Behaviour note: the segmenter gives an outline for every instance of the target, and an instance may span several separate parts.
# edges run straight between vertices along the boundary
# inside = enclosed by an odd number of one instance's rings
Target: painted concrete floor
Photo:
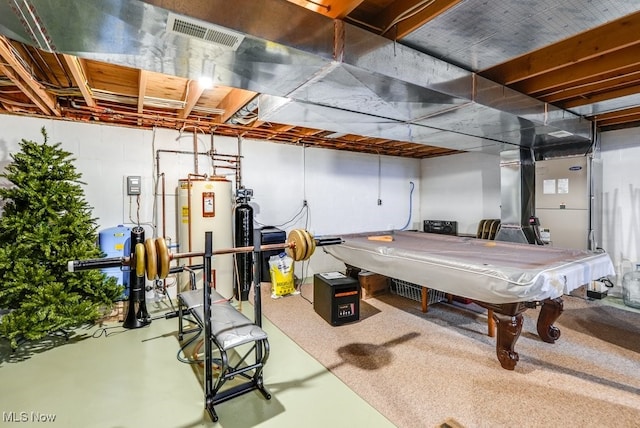
[[[40,347],[26,345],[12,354],[3,340],[0,351],[0,426],[40,426],[120,428],[180,428],[213,426],[228,428],[253,427],[364,427],[373,428],[394,426],[268,321],[264,320],[263,327],[270,337],[271,353],[265,368],[264,382],[273,398],[266,401],[259,392],[253,391],[215,406],[220,421],[213,424],[204,408],[204,395],[202,381],[202,367],[178,361],[180,343],[177,336],[178,319],[154,319],[149,326],[136,329],[124,329],[119,322],[80,330],[68,341],[63,338],[54,339],[60,346],[50,347],[51,341]],[[149,309],[153,316],[162,316],[170,308],[154,302]],[[254,308],[246,303],[242,309],[250,318]]]

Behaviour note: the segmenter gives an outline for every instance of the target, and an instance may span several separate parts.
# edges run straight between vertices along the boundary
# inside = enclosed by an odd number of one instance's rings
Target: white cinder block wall
[[[282,226],[286,231],[305,226],[317,236],[399,228],[421,229],[423,219],[457,220],[459,233],[475,235],[478,221],[484,218],[500,218],[500,179],[499,156],[473,153],[419,160],[361,154],[249,140],[242,143],[243,166],[242,183],[256,192],[253,201],[256,221],[263,225]],[[139,221],[145,226],[147,237],[162,234],[159,212],[162,204],[154,202],[157,150],[193,151],[193,134],[161,129],[154,131],[0,115],[0,168],[10,162],[9,154],[18,150],[18,143],[22,138],[41,141],[40,128],[45,125],[52,143],[59,142],[76,157],[76,167],[83,175],[86,196],[101,229],[121,224],[130,225]],[[637,130],[631,129],[602,134],[604,223],[602,247],[610,253],[619,276],[640,260],[640,175],[637,171],[640,160],[640,141]],[[176,239],[175,188],[177,181],[195,170],[193,156],[159,152],[160,169],[166,176],[167,217],[166,222],[167,236]],[[318,250],[306,270],[308,278],[312,273],[343,269],[343,264]],[[143,185],[139,211],[136,198],[126,196],[125,179],[129,174],[142,176]],[[214,137],[214,147],[218,153],[238,154],[238,142],[235,138]],[[211,143],[210,136],[197,133],[198,151],[207,151]],[[310,216],[297,217],[297,221],[286,223],[298,213],[304,199],[308,201]],[[209,159],[200,157],[199,172],[210,172]]]
[[[360,154],[307,147],[247,140],[242,142],[242,184],[254,191],[253,206],[256,220],[259,224],[279,227],[286,230],[305,227],[317,236],[400,228],[409,223],[409,228],[416,228],[420,218],[420,160]],[[19,140],[24,139],[42,141],[40,129],[45,126],[51,143],[62,142],[62,148],[72,153],[76,159],[74,163],[86,183],[85,194],[99,225],[99,230],[119,225],[131,226],[139,222],[145,227],[145,237],[160,236],[162,232],[161,210],[160,186],[156,184],[155,159],[159,160],[160,172],[165,174],[166,190],[166,236],[176,241],[176,187],[180,179],[195,171],[194,156],[164,152],[164,150],[194,152],[193,133],[180,133],[176,130],[141,130],[103,125],[7,116],[0,116],[0,169],[10,162],[10,154],[19,150]],[[344,269],[344,265],[318,249],[304,271],[306,278],[314,273]],[[238,155],[238,139],[215,136],[213,141],[216,153]],[[126,179],[128,175],[142,176],[142,193],[139,199],[126,195]],[[198,151],[204,152],[210,149],[211,136],[197,132]],[[201,156],[198,161],[198,172],[211,174],[211,163],[207,157]],[[310,215],[296,217],[306,198]],[[302,266],[296,266],[296,273],[300,273]],[[410,182],[415,186],[412,194]]]
[[[621,277],[628,271],[635,268],[635,264],[640,262],[640,174],[639,170],[640,162],[640,133],[637,128],[603,133],[601,140],[603,167],[603,242],[601,246],[611,255],[617,274],[617,287],[610,293],[621,292]]]
[[[501,193],[500,186],[500,156],[471,152],[421,160],[421,213],[424,219],[458,221],[458,234],[476,235],[479,221],[483,219],[500,218]]]
[[[465,153],[457,155],[423,160],[421,167],[421,212],[424,218],[459,221],[459,233],[475,234],[478,220],[484,218],[500,218],[500,187],[499,156],[486,155],[478,153]],[[610,295],[620,295],[622,276],[640,262],[640,175],[638,171],[640,163],[640,134],[637,128],[603,133],[601,137],[601,155],[603,163],[603,242],[599,244],[611,255],[616,271],[616,286],[610,291]]]

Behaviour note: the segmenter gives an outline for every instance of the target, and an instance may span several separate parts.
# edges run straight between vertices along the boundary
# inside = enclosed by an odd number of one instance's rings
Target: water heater
[[[206,179],[179,179],[178,194],[178,238],[180,252],[204,252],[204,240],[205,232],[211,231],[213,235],[213,250],[233,248],[232,217],[232,182],[223,177],[211,177]],[[231,297],[233,293],[233,254],[214,255],[212,262],[212,276],[217,291],[225,297]],[[180,259],[183,265],[198,265],[203,263],[202,257]],[[189,275],[184,274],[180,280],[180,291],[185,291],[189,286]],[[201,269],[197,275],[197,286],[202,287],[203,277]]]

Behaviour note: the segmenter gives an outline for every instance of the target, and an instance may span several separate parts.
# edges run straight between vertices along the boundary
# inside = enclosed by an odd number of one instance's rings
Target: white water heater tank
[[[204,252],[205,232],[212,232],[213,240],[213,250],[233,248],[232,193],[232,182],[223,177],[214,177],[204,179],[179,179],[178,194],[178,230],[179,252]],[[217,291],[225,297],[233,297],[233,255],[228,253],[223,255],[214,255],[212,261],[212,277]],[[181,265],[198,265],[203,263],[203,257],[195,257],[190,259],[186,258],[179,261]],[[180,291],[188,290],[189,285],[189,275],[186,271],[180,278]],[[201,287],[203,283],[203,273],[200,269],[197,273],[197,287]]]

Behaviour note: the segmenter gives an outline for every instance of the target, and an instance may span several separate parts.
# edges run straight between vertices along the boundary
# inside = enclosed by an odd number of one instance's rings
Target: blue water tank
[[[130,242],[131,228],[119,225],[116,227],[108,228],[100,231],[98,235],[99,247],[101,251],[105,253],[105,257],[125,257],[130,256]],[[118,267],[102,269],[102,272],[117,279],[118,284],[125,287],[122,298],[124,299],[128,298],[129,286],[129,271],[124,271]]]

